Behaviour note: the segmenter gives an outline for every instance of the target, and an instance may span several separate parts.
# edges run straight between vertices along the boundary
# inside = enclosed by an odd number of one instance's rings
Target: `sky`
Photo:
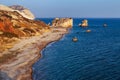
[[[88,18],[120,18],[120,0],[0,0],[0,4],[9,5],[13,5],[18,4],[16,5],[21,5],[31,10],[36,17],[41,18],[58,17],[71,17]]]

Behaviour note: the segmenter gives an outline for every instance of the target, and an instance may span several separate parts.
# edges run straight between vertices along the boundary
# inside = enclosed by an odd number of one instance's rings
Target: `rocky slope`
[[[29,9],[22,7],[24,6],[16,5],[10,6],[0,5],[0,10],[9,11],[15,11],[22,15],[24,17],[30,19],[34,19],[35,18],[31,11]]]
[[[7,6],[0,4],[0,10],[9,11],[13,11],[13,9],[12,9]]]
[[[34,44],[34,47],[32,45],[35,41],[32,37],[39,37],[46,33],[51,31],[50,27],[43,22],[41,21],[37,21],[28,19],[24,17],[17,11],[11,11],[7,10],[10,8],[6,8],[6,12],[5,10],[0,10],[0,80],[23,80],[23,77],[24,75],[24,78],[27,76],[28,78],[28,74],[26,73],[29,73],[29,78],[32,79],[31,76],[32,69],[31,68],[32,64],[40,57],[39,50]],[[27,47],[31,47],[30,46],[33,47],[31,53],[29,52]],[[10,68],[10,65],[14,65],[12,66]],[[35,50],[34,48],[35,46],[36,48]],[[36,41],[36,43],[37,42],[38,38]],[[23,75],[23,73],[24,73],[26,74]],[[25,79],[24,80],[27,80]]]
[[[16,10],[20,12],[21,14],[22,15],[27,18],[30,19],[34,19],[35,18],[31,11],[29,9],[22,7],[24,6],[17,5],[8,6],[14,10]]]
[[[29,20],[31,19],[26,18],[17,11],[11,11],[11,8],[7,7],[5,8],[4,6],[4,10],[0,9],[0,80],[32,80],[32,68],[31,68],[33,64],[34,63],[40,58],[41,54],[38,53],[49,43],[53,41],[59,40],[62,36],[63,35],[67,33],[68,29],[68,28],[72,26],[72,19],[67,19],[63,18],[56,21],[56,18],[54,24],[58,24],[58,22],[61,24],[60,27],[55,27],[53,24],[53,28],[50,27],[43,22],[41,21]],[[22,10],[23,7],[17,7],[17,9]],[[13,9],[15,8],[13,7],[12,7]]]
[[[44,23],[45,22],[40,21],[36,21],[25,18],[17,12],[16,11],[12,12],[10,11],[6,11],[0,10],[0,46],[1,44],[0,48],[0,52],[1,52],[7,49],[11,48],[14,43],[20,39],[18,38],[25,37],[36,36],[41,35],[45,32],[46,32],[50,31],[49,26]],[[1,57],[1,53],[0,55]]]

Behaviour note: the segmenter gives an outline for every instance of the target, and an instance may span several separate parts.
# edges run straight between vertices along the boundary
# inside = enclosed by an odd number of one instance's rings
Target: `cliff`
[[[29,20],[31,19],[26,18],[17,11],[10,11],[7,9],[12,9],[7,7],[6,6],[6,10],[0,10],[0,80],[32,80],[32,65],[40,58],[41,54],[39,53],[45,46],[51,42],[58,40],[65,34],[68,32],[68,28],[72,26],[72,19],[60,19],[60,21],[57,21],[62,25],[55,27],[50,27],[43,22],[41,21]],[[21,8],[20,9],[21,11]],[[63,27],[65,28],[62,28]]]
[[[23,17],[22,15],[15,11],[14,12],[8,11],[1,11],[0,9],[0,29],[3,35],[4,34],[9,33],[14,34],[14,36],[18,37],[31,36],[40,35],[40,33],[44,32],[45,29],[49,29],[49,26],[44,23],[45,22],[39,21],[30,20],[28,19]]]
[[[34,19],[35,18],[31,11],[29,9],[22,7],[24,6],[16,5],[10,6],[0,5],[0,10],[9,11],[13,12],[14,11],[18,12],[20,14],[24,17],[30,19]]]
[[[56,18],[56,19],[52,21],[52,26],[55,27],[63,27],[67,28],[68,27],[72,27],[73,25],[73,19],[71,18]]]
[[[40,57],[39,50],[38,46],[35,46],[36,44],[33,46],[33,43],[37,42],[39,41],[37,41],[39,38],[37,40],[33,37],[39,37],[41,36],[47,32],[49,32],[51,31],[50,27],[43,22],[41,21],[37,21],[28,19],[24,17],[16,11],[9,11],[8,8],[5,12],[5,10],[0,10],[0,80],[3,78],[3,80],[6,80],[7,78],[7,74],[9,76],[8,78],[11,80],[23,80],[23,75],[24,77],[29,75],[30,80],[31,78],[31,71],[32,71],[31,67],[34,62]],[[30,53],[27,48],[28,47],[32,47],[33,49]],[[25,73],[24,75],[22,74]],[[22,75],[22,79],[21,77]],[[24,80],[26,80],[25,78]],[[37,49],[34,49],[35,48]],[[7,67],[8,66],[10,67]]]
[[[21,15],[29,19],[34,19],[35,17],[32,12],[28,9],[23,7],[24,6],[17,5],[8,6],[14,10],[19,11]]]
[[[18,40],[20,39],[18,38],[25,37],[38,36],[44,34],[42,33],[50,31],[49,26],[44,23],[45,22],[40,21],[36,21],[25,18],[20,14],[18,12],[14,11],[15,12],[7,11],[0,10],[0,46],[1,44],[0,48],[0,52],[4,51],[5,50],[10,48],[11,46],[12,48],[12,43],[16,42]],[[0,55],[1,57],[1,53]]]

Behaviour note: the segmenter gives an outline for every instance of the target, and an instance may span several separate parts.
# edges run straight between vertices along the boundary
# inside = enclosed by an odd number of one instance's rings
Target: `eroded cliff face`
[[[28,19],[34,19],[35,17],[32,12],[28,9],[23,7],[24,6],[16,5],[10,6],[0,5],[0,10],[7,11],[15,11],[22,15],[24,17]]]
[[[47,32],[49,32],[51,31],[50,27],[43,22],[41,21],[37,21],[28,19],[24,17],[17,11],[9,11],[6,7],[6,10],[0,10],[0,80],[2,79],[4,80],[8,79],[6,80],[27,80],[26,77],[27,75],[28,80],[29,80],[33,79],[31,77],[32,69],[31,67],[32,65],[40,56],[39,52],[39,48],[37,48],[36,44],[33,43],[40,39],[36,39],[37,36],[38,38]],[[32,48],[30,49],[30,46]],[[5,77],[8,76],[8,78]],[[9,66],[12,65],[11,67]],[[32,45],[34,44],[34,46]],[[23,79],[24,78],[26,79]]]
[[[8,11],[12,11],[14,10],[9,7],[1,4],[0,5],[0,10]]]
[[[32,12],[28,9],[23,7],[24,6],[17,5],[8,6],[14,10],[19,11],[21,15],[29,19],[34,19],[35,17]]]
[[[10,80],[32,80],[32,66],[40,57],[41,56],[39,52],[41,50],[49,43],[53,41],[59,40],[62,36],[62,35],[66,34],[69,27],[72,27],[72,19],[64,18],[55,20],[55,23],[53,20],[53,27],[52,28],[45,24],[44,22],[40,21],[31,20],[27,18],[26,18],[17,11],[8,11],[12,9],[7,7],[6,7],[6,10],[0,10],[0,80],[2,79],[5,80],[5,79]],[[22,6],[21,8],[17,8],[17,9],[22,10]],[[56,27],[58,28],[55,28]]]
[[[17,12],[16,11],[12,12],[6,11],[0,11],[0,32],[1,30],[2,34],[7,33],[11,33],[15,35],[17,37],[18,37],[33,36],[42,34],[42,32],[45,32],[43,31],[49,29],[49,26],[44,23],[45,22],[39,21],[30,20],[26,18],[25,18]]]
[[[67,28],[68,26],[68,28],[73,26],[73,19],[71,18],[56,18],[56,19],[52,21],[52,26],[55,27],[63,27]]]
[[[12,43],[13,40],[13,43],[18,40],[20,39],[18,38],[25,37],[37,36],[41,35],[46,32],[50,31],[50,30],[49,26],[44,23],[45,22],[40,21],[36,21],[25,18],[20,14],[18,12],[14,11],[15,12],[7,11],[0,10],[0,46],[1,44],[0,48],[0,52],[1,52],[7,49],[8,48],[12,47],[13,44]]]

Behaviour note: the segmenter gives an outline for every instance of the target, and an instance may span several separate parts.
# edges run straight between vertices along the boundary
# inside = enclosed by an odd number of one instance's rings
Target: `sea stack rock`
[[[28,19],[34,19],[35,18],[31,11],[29,9],[22,7],[24,6],[17,5],[9,6],[1,5],[0,3],[0,10],[14,12],[15,11],[22,15],[24,17]]]
[[[88,25],[88,20],[84,19],[81,24],[82,25],[78,25],[82,27],[87,27]]]
[[[72,27],[73,25],[73,19],[71,18],[54,18],[56,19],[52,21],[52,27],[63,27],[67,28],[68,27]]]

